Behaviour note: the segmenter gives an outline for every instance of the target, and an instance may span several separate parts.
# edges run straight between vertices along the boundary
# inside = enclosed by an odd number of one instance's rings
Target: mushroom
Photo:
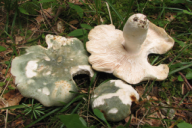
[[[45,48],[39,45],[30,47],[26,49],[26,54],[17,57],[12,61],[12,65],[11,72],[16,78],[15,82],[19,91],[20,91],[23,96],[36,99],[41,102],[45,106],[58,106],[62,105],[62,102],[67,103],[72,100],[76,93],[72,93],[69,91],[77,92],[78,89],[72,77],[78,74],[87,74],[92,78],[94,74],[88,62],[88,57],[86,52],[81,41],[75,38],[67,39],[65,37],[50,35],[46,35],[46,42],[49,48]]]
[[[89,41],[85,44],[88,51],[92,55],[89,57],[89,61],[92,65],[92,68],[98,71],[109,73],[113,73],[117,77],[131,84],[136,84],[142,81],[147,80],[154,79],[159,80],[163,80],[167,78],[169,70],[168,66],[165,64],[161,64],[157,66],[152,66],[148,61],[148,55],[152,53],[159,54],[163,54],[172,48],[174,44],[174,40],[166,33],[164,29],[157,26],[149,21],[145,15],[137,13],[131,16],[126,23],[123,29],[123,31],[116,29],[114,25],[99,25],[94,28],[90,32],[88,36]]]
[[[120,80],[111,80],[107,82],[100,85],[95,89],[93,94],[91,98],[91,101],[92,109],[99,109],[104,115],[107,120],[112,121],[119,121],[128,117],[131,112],[130,108],[132,104],[132,102],[137,102],[139,99],[139,95],[135,89],[131,86],[127,84]]]

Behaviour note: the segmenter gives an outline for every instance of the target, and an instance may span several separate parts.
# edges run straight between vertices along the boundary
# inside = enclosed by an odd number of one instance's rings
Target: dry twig
[[[185,75],[182,74],[184,73],[178,72],[180,74],[187,86],[188,89],[189,87],[189,91],[192,90],[192,87],[186,78]]]
[[[52,29],[56,35],[59,35],[54,29],[48,20],[45,14],[44,13],[43,8],[41,2],[40,4],[43,16]]]

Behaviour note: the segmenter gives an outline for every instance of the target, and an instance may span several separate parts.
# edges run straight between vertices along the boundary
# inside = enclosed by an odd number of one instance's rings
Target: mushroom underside
[[[163,80],[167,78],[169,71],[169,67],[165,64],[161,64],[157,66],[152,66],[148,61],[148,56],[150,53],[159,54],[163,54],[172,48],[174,44],[174,40],[166,33],[164,29],[159,27],[155,25],[149,21],[149,25],[147,25],[147,29],[145,38],[138,51],[132,52],[125,48],[125,43],[129,43],[128,37],[126,42],[123,36],[123,31],[118,30],[112,25],[99,25],[94,28],[90,32],[88,36],[89,40],[86,44],[87,49],[90,54],[89,61],[92,65],[92,68],[98,71],[109,73],[113,73],[117,77],[131,84],[136,84],[142,81],[154,79],[159,80]],[[141,25],[139,28],[135,28],[135,33],[141,29],[143,29]],[[135,35],[135,39],[140,38]],[[135,42],[129,42],[132,44]],[[142,18],[145,16],[143,14]],[[131,30],[129,30],[131,34]],[[134,39],[132,36],[132,40]]]

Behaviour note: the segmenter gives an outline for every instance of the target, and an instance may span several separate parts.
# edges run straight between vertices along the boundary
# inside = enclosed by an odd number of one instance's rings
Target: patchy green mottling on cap
[[[46,42],[48,45],[47,49],[43,47],[38,45],[36,46],[32,46],[26,49],[26,54],[16,57],[12,62],[11,73],[16,77],[16,81],[17,87],[23,96],[36,99],[40,101],[43,105],[48,106],[59,106],[63,104],[61,102],[67,103],[71,101],[75,94],[68,91],[78,92],[78,89],[73,79],[73,76],[79,74],[87,74],[91,77],[93,77],[93,72],[88,62],[88,56],[85,50],[81,41],[75,38],[67,39],[65,37],[50,35],[46,35]]]
[[[130,109],[131,105],[133,101],[135,102],[139,100],[139,95],[133,87],[127,84],[120,80],[111,80],[107,82],[100,85],[95,89],[91,99],[92,109],[98,109],[102,112],[103,112],[106,119],[110,121],[119,121],[126,118],[131,112]]]

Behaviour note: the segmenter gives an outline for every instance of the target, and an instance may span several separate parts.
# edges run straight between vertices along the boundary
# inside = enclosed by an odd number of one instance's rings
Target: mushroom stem
[[[141,46],[145,40],[146,39],[149,23],[149,22],[146,16],[142,14],[138,13],[133,15],[127,20],[127,21],[123,29],[123,34],[125,41],[124,43],[123,41],[123,44],[126,50],[132,52],[137,52],[139,51]]]

